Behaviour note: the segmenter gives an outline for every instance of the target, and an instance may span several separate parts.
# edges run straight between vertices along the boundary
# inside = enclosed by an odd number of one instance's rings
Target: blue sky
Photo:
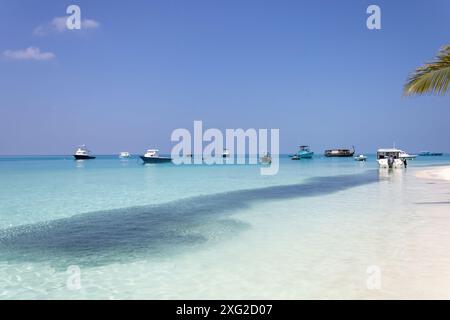
[[[298,144],[310,144],[317,153],[328,147],[354,145],[360,152],[375,152],[378,147],[396,144],[412,153],[424,149],[450,152],[450,96],[402,98],[402,86],[409,72],[423,63],[432,59],[442,45],[450,43],[450,2],[445,0],[397,1],[258,1],[254,0],[130,1],[11,1],[0,0],[0,154],[70,154],[77,145],[85,143],[97,154],[117,153],[123,150],[141,152],[150,147],[159,147],[164,153],[171,150],[170,133],[178,127],[192,128],[194,120],[202,120],[206,128],[279,128],[281,152],[293,152]],[[80,5],[82,20],[88,20],[83,30],[59,30],[54,18],[63,17],[69,4]],[[366,9],[371,3],[381,6],[382,30],[366,29]]]

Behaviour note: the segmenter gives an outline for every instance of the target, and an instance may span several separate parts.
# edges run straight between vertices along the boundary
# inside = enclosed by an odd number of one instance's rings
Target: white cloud
[[[55,58],[56,56],[54,53],[50,52],[41,52],[39,48],[35,47],[28,47],[28,48],[21,50],[7,50],[3,52],[3,56],[9,59],[18,60],[35,60],[40,61],[51,60]]]
[[[67,27],[66,23],[68,16],[63,16],[61,17],[57,17],[53,18],[51,22],[45,25],[41,25],[35,28],[33,31],[34,34],[40,36],[44,36],[52,32],[61,33],[69,30]],[[99,27],[100,23],[95,20],[91,19],[85,19],[81,21],[81,30],[94,29]]]
[[[87,29],[93,29],[98,28],[100,24],[96,21],[91,19],[86,19],[81,21],[81,27]]]
[[[67,28],[66,24],[67,18],[65,17],[56,17],[52,19],[51,25],[56,31],[61,32],[65,31]]]
[[[43,26],[39,26],[35,28],[33,32],[35,35],[44,36],[46,33],[45,28]]]

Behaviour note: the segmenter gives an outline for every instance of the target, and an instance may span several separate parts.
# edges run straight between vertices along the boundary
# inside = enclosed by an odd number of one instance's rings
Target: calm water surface
[[[242,298],[379,297],[397,297],[414,291],[414,284],[407,286],[391,280],[387,288],[376,293],[369,292],[366,285],[367,267],[371,265],[384,266],[393,280],[400,252],[410,252],[412,243],[404,237],[407,231],[424,224],[424,212],[445,208],[450,200],[448,185],[418,180],[414,174],[419,168],[450,163],[450,157],[422,157],[410,162],[408,169],[395,172],[379,172],[373,155],[364,164],[351,159],[329,159],[318,156],[310,160],[293,161],[284,156],[280,161],[280,172],[274,176],[261,176],[258,165],[144,165],[136,158],[121,160],[114,156],[102,156],[94,160],[76,161],[66,156],[44,157],[0,157],[0,298],[69,299],[92,298]],[[69,266],[76,266],[81,273],[81,288],[74,290],[66,285],[72,275]],[[448,269],[447,257],[437,256],[437,265]]]

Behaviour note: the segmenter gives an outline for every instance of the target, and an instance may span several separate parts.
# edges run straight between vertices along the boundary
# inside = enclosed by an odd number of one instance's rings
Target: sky
[[[450,152],[450,96],[402,97],[402,88],[409,73],[422,64],[433,59],[442,46],[450,43],[450,0],[391,1],[269,0],[170,0],[130,1],[0,0],[0,155],[71,154],[77,145],[86,144],[95,154],[115,154],[121,151],[143,153],[147,148],[156,147],[168,154],[175,143],[170,141],[171,132],[178,128],[193,129],[193,120],[202,120],[204,128],[255,128],[280,129],[280,150],[284,153],[294,152],[301,143],[309,145],[319,154],[326,148],[355,146],[357,152],[374,153],[379,148],[395,145],[409,152],[425,150]],[[75,4],[81,8],[81,30],[64,29],[67,6]],[[381,30],[368,30],[366,9],[373,3],[381,8]]]

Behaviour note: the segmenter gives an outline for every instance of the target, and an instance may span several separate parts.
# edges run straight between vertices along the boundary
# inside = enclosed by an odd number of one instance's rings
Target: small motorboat
[[[80,145],[73,155],[76,160],[82,160],[95,159],[96,157],[91,155],[89,150],[87,149],[85,145]]]
[[[230,152],[226,149],[224,149],[222,155],[223,158],[228,158],[230,156]]]
[[[435,152],[425,151],[421,151],[419,154],[419,156],[443,156],[443,153],[441,152]]]
[[[309,146],[303,145],[304,146],[299,146],[299,150],[298,151],[295,155],[291,156],[291,159],[294,160],[306,159],[310,159],[313,157],[314,153],[315,152],[310,151],[310,150]]]
[[[366,161],[367,159],[367,157],[365,155],[361,154],[355,157],[354,158],[355,161]]]
[[[325,150],[324,154],[326,158],[327,157],[353,157],[355,150],[353,146],[352,150],[348,149],[333,149]]]
[[[266,154],[261,156],[260,161],[261,164],[271,164],[272,160],[270,153],[266,153]]]
[[[163,157],[159,156],[159,150],[157,149],[148,149],[146,153],[142,156],[140,156],[144,163],[167,163],[172,161],[173,160],[169,157]]]
[[[123,159],[130,158],[131,156],[129,152],[120,152],[119,157],[119,158]]]

